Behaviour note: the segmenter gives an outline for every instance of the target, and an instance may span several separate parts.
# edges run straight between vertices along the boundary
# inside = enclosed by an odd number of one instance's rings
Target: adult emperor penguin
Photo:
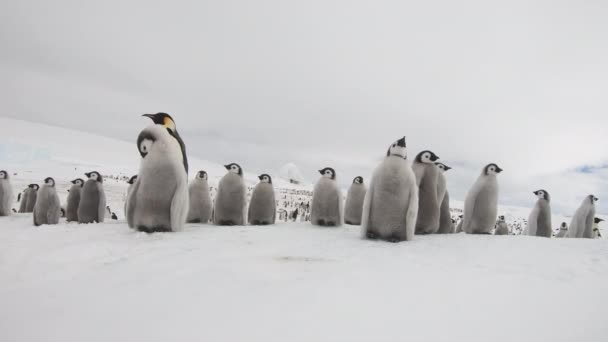
[[[189,184],[189,207],[187,219],[187,222],[192,223],[208,223],[211,218],[212,210],[212,200],[210,194],[208,182],[208,175],[206,171],[199,171],[196,175],[194,180]]]
[[[0,173],[0,216],[8,216],[12,214],[11,206],[13,199],[13,192],[12,187],[10,181],[9,172],[2,170]]]
[[[435,163],[439,170],[437,193],[441,203],[440,208],[440,219],[439,228],[437,232],[439,234],[447,234],[455,232],[455,228],[451,217],[450,208],[450,203],[449,194],[446,188],[446,182],[444,173],[453,168],[439,162]]]
[[[274,224],[276,219],[276,208],[275,193],[272,182],[271,176],[267,174],[263,174],[258,177],[260,181],[256,186],[253,191],[249,205],[248,220],[251,225],[265,225]]]
[[[25,211],[27,213],[32,213],[37,199],[37,195],[39,188],[40,188],[38,184],[30,184],[29,186],[30,190],[27,199]]]
[[[556,238],[562,238],[567,237],[568,227],[567,223],[566,222],[562,222],[562,224],[561,224],[558,232],[556,236]]]
[[[438,198],[438,185],[439,169],[434,163],[440,158],[431,151],[426,150],[419,153],[416,157],[412,166],[419,189],[418,195],[419,199],[418,214],[416,226],[416,234],[429,234],[437,232],[440,222],[440,202]]]
[[[84,179],[78,178],[71,181],[72,185],[69,190],[67,199],[66,212],[66,218],[67,222],[78,221],[78,208],[80,203],[81,193],[82,188],[84,184]]]
[[[247,188],[243,178],[243,171],[239,164],[232,163],[224,166],[228,171],[226,175],[220,180],[215,200],[214,213],[214,224],[223,226],[244,225],[247,223],[246,215],[247,211],[246,207],[247,203],[246,196]]]
[[[165,127],[170,135],[175,138],[179,145],[182,155],[182,159],[184,168],[188,174],[188,161],[186,151],[186,147],[181,137],[177,131],[175,122],[171,116],[166,113],[160,112],[156,114],[144,114],[143,116],[150,118],[155,124]]]
[[[106,201],[105,192],[103,186],[103,178],[99,172],[94,171],[85,174],[88,178],[81,191],[80,200],[77,213],[78,221],[80,223],[94,223],[92,222],[100,223],[104,222],[106,210]]]
[[[405,136],[395,142],[389,147],[386,157],[374,171],[364,202],[361,227],[365,238],[372,239],[382,239],[392,242],[409,241],[413,239],[415,231],[416,220],[418,213],[418,187],[416,183],[416,176],[407,160],[407,152]]]
[[[344,209],[342,195],[341,191],[337,183],[335,170],[331,167],[327,167],[318,171],[322,175],[314,187],[311,208],[311,222],[313,225],[330,227],[342,225],[344,218],[343,211]]]
[[[351,225],[360,225],[362,216],[363,204],[367,190],[364,181],[363,177],[359,176],[353,179],[353,181],[348,191],[346,201],[344,213],[345,217],[345,223]]]
[[[594,220],[595,214],[595,203],[599,199],[593,195],[586,196],[581,205],[576,211],[572,218],[568,232],[566,237],[573,238],[593,238],[593,233],[592,228]]]
[[[495,235],[508,235],[509,233],[509,229],[507,224],[505,221],[505,217],[503,216],[499,216],[497,223],[496,221],[495,230]]]
[[[551,237],[552,235],[551,213],[550,200],[550,194],[545,190],[537,190],[532,193],[538,197],[538,199],[532,211],[529,216],[527,226],[524,231],[524,235],[544,237]]]
[[[464,205],[463,230],[469,234],[489,234],[493,228],[497,217],[498,195],[499,187],[498,189],[497,174],[503,171],[498,165],[491,163],[484,167],[479,177],[467,194]]]
[[[176,137],[171,129],[159,124],[155,124],[147,127],[138,135],[137,144],[141,158],[139,173],[134,185],[128,194],[126,215],[128,224],[132,228],[149,233],[167,231],[181,231],[186,221],[189,205],[187,163],[185,159],[185,149]]]
[[[60,201],[55,188],[55,182],[53,178],[48,177],[44,181],[42,188],[38,192],[37,200],[33,212],[33,221],[35,226],[39,226],[44,224],[51,225],[58,224],[61,213],[61,208]]]

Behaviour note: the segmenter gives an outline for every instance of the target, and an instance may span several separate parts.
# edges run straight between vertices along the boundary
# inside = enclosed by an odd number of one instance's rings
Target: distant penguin
[[[567,235],[567,237],[572,238],[593,238],[593,233],[592,229],[595,216],[595,203],[599,199],[593,195],[586,196],[581,205],[576,211],[571,221]]]
[[[118,218],[115,212],[112,212],[111,215],[111,219],[114,220],[118,220]]]
[[[605,220],[598,217],[595,217],[594,221],[593,230],[593,238],[600,238],[602,237],[599,229],[599,223]]]
[[[258,177],[261,181],[256,186],[253,191],[249,205],[248,220],[251,225],[265,225],[274,224],[276,220],[276,208],[275,193],[272,182],[271,176],[267,174],[263,174]]]
[[[187,223],[208,223],[211,218],[212,210],[212,202],[208,182],[208,175],[206,171],[199,171],[189,186],[189,209],[187,219]]]
[[[464,207],[463,230],[469,234],[489,234],[493,228],[497,217],[498,195],[499,188],[496,175],[503,171],[503,170],[492,162],[484,167],[481,174],[468,193],[465,200]]]
[[[124,212],[125,218],[127,215],[127,200],[129,197],[136,181],[138,176],[137,175],[133,175],[127,182],[128,185],[127,192],[125,199],[124,208]]]
[[[20,204],[18,211],[18,213],[26,213],[27,211],[27,204],[28,198],[32,190],[29,186],[23,190],[22,193]]]
[[[561,224],[558,232],[556,236],[556,238],[562,238],[567,237],[568,227],[567,223],[566,222],[562,222],[562,224]]]
[[[437,193],[438,195],[438,199],[441,199],[440,214],[440,221],[439,228],[437,232],[439,234],[449,234],[455,232],[455,228],[451,217],[450,206],[450,201],[449,194],[446,188],[446,182],[444,173],[450,170],[452,168],[442,163],[438,162],[435,163],[439,170],[438,183]],[[440,194],[443,193],[443,196]]]
[[[214,224],[223,226],[244,225],[247,223],[246,215],[247,213],[247,188],[243,178],[243,171],[239,164],[232,163],[224,166],[228,171],[226,175],[220,180],[215,200],[214,211]]]
[[[318,171],[322,176],[317,182],[314,188],[313,193],[311,209],[311,221],[313,225],[331,227],[343,225],[344,216],[343,211],[344,210],[343,203],[342,194],[336,179],[336,173],[333,168],[327,167]]]
[[[495,231],[495,235],[509,235],[509,229],[507,224],[505,221],[505,217],[501,215],[496,223]]]
[[[440,223],[440,203],[438,197],[438,185],[439,169],[434,163],[440,158],[433,152],[427,150],[419,153],[416,157],[412,166],[419,189],[418,193],[419,199],[418,214],[416,226],[416,234],[431,234],[438,231]]]
[[[187,164],[185,157],[185,148],[182,141],[174,137],[176,133],[166,126],[156,124],[146,128],[138,135],[137,144],[140,155],[142,157],[138,176],[127,198],[127,222],[130,227],[145,232],[181,231],[185,224],[189,206]],[[175,127],[172,118],[169,125]]]
[[[37,200],[33,212],[33,221],[35,226],[39,226],[44,224],[51,225],[58,224],[61,213],[61,208],[60,201],[55,188],[55,182],[53,178],[48,177],[44,181],[42,188],[38,192]]]
[[[84,179],[78,178],[71,181],[72,185],[69,190],[66,207],[66,218],[67,222],[78,221],[78,209],[80,201],[81,195],[81,191],[84,184]]]
[[[30,190],[28,195],[27,197],[27,201],[25,211],[27,213],[32,213],[37,199],[37,193],[39,189],[40,188],[38,184],[30,184],[29,186]]]
[[[106,201],[105,192],[103,186],[103,177],[96,171],[85,173],[88,178],[81,190],[80,200],[77,212],[78,222],[81,223],[100,223],[104,222],[106,210]]]
[[[12,214],[11,206],[13,199],[13,193],[12,186],[10,181],[9,172],[2,170],[4,171],[0,171],[0,216],[8,216]]]
[[[459,215],[459,219],[460,219],[458,224],[456,228],[456,233],[460,233],[463,232],[463,227],[462,229],[463,223],[463,215]]]
[[[60,208],[61,213],[60,217],[66,217],[66,209],[63,207]]]
[[[344,213],[345,217],[345,223],[351,225],[360,225],[362,216],[363,204],[367,190],[365,185],[363,177],[357,176],[353,181],[348,191],[346,200]]]
[[[544,237],[551,237],[553,232],[552,228],[551,219],[550,194],[545,190],[537,190],[532,193],[538,197],[538,199],[532,211],[529,216],[527,226],[524,231],[525,236],[526,235]]]
[[[394,142],[389,148],[386,157],[374,171],[364,202],[361,225],[364,237],[368,239],[382,239],[392,242],[409,241],[414,238],[416,221],[418,213],[418,187],[416,183],[416,177],[407,159],[407,151],[405,137]]]

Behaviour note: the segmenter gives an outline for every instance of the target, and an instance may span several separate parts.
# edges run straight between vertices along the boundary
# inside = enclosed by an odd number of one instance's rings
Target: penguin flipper
[[[128,192],[126,202],[126,210],[125,214],[127,219],[128,226],[131,228],[135,228],[134,217],[135,211],[135,207],[138,189],[140,182],[140,178],[138,177],[132,189]]]
[[[188,211],[189,203],[189,198],[187,182],[185,181],[178,184],[171,203],[170,217],[171,227],[171,231],[179,231],[183,230],[184,224],[186,220]]]
[[[412,185],[409,196],[409,206],[407,209],[405,226],[406,230],[405,235],[405,240],[409,241],[413,240],[415,232],[415,227],[416,227],[419,205],[419,200],[418,187]]]
[[[362,211],[361,226],[362,234],[362,238],[367,238],[368,234],[369,226],[369,219],[371,208],[371,200],[373,196],[375,186],[374,185],[374,180],[372,179],[370,186],[364,198],[363,206]]]
[[[98,223],[103,223],[104,221],[106,210],[106,200],[105,193],[101,184],[98,184],[99,197],[98,216]]]

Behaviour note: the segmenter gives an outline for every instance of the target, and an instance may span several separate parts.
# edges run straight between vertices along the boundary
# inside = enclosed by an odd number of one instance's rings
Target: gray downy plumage
[[[38,192],[37,200],[33,212],[33,221],[35,226],[39,226],[44,224],[51,225],[58,224],[61,213],[61,207],[59,198],[56,191],[54,180],[51,178],[47,178],[45,182]]]
[[[344,216],[345,223],[351,225],[360,225],[361,223],[363,207],[363,204],[367,190],[366,186],[364,183],[363,178],[359,176],[354,179],[348,191],[345,205]]]
[[[567,226],[566,222],[563,222],[560,226],[558,233],[556,234],[556,238],[563,238],[567,236],[568,228],[568,224]]]
[[[248,220],[251,225],[265,225],[274,224],[276,220],[276,208],[275,193],[270,176],[266,174],[259,176],[261,182],[257,184],[253,191],[249,205]]]
[[[19,208],[18,213],[26,213],[27,211],[27,202],[31,192],[34,190],[29,187],[27,187],[23,192],[21,199]]]
[[[31,184],[30,186],[32,187],[27,198],[27,200],[25,212],[28,213],[32,213],[37,199],[37,193],[40,187],[36,184]]]
[[[539,198],[529,216],[527,226],[524,231],[524,234],[533,236],[546,237],[551,237],[552,233],[550,198],[549,194],[545,189],[532,192]]]
[[[144,129],[139,135],[137,141],[138,150],[142,158],[138,176],[127,200],[127,220],[130,227],[145,232],[181,231],[185,225],[189,206],[188,179],[183,157],[183,150],[180,142],[171,135],[167,129],[160,125],[152,125]]]
[[[595,203],[597,199],[594,195],[590,195],[585,197],[580,207],[578,208],[573,216],[568,230],[567,237],[572,238],[594,238],[593,233],[593,224],[595,216],[596,209],[595,208]]]
[[[311,208],[311,224],[319,226],[336,227],[343,225],[343,211],[344,209],[341,191],[337,183],[335,171],[331,168],[326,168],[319,171],[322,175],[314,187]]]
[[[490,234],[496,222],[498,205],[498,184],[496,175],[503,170],[493,163],[485,166],[477,180],[468,193],[465,200],[464,209],[463,224],[462,229],[469,234]]]
[[[380,239],[392,242],[409,241],[413,239],[418,211],[418,188],[415,175],[408,161],[405,137],[403,137],[390,146],[386,157],[374,171],[364,202],[361,226],[364,238],[371,239]]]
[[[12,186],[10,181],[10,177],[7,171],[0,171],[0,216],[8,216],[12,214],[12,207],[11,209],[13,198],[13,191]]]
[[[78,209],[80,201],[81,193],[84,182],[82,179],[76,179],[72,181],[73,185],[70,187],[68,195],[66,202],[66,222],[78,222]]]
[[[419,187],[418,196],[419,200],[417,221],[416,226],[416,234],[431,234],[438,231],[440,223],[440,203],[438,199],[438,186],[439,168],[434,164],[438,158],[432,151],[422,151],[417,156],[412,166]]]
[[[191,183],[189,186],[189,209],[187,218],[187,222],[192,223],[208,223],[211,218],[212,208],[212,202],[206,173],[202,174],[200,173],[205,171],[199,171],[196,178]]]
[[[456,227],[456,233],[460,233],[464,231],[463,228],[463,221],[465,221],[461,218],[459,222]]]
[[[503,220],[501,220],[499,219],[496,224],[495,235],[508,235],[509,233],[509,229],[507,223]]]
[[[224,166],[230,171],[220,180],[215,200],[214,211],[214,224],[219,225],[245,225],[247,221],[246,216],[247,212],[246,207],[246,196],[247,188],[242,176],[242,169],[236,163]],[[238,168],[235,170],[231,170],[232,167]]]
[[[106,207],[106,199],[103,187],[103,177],[97,172],[86,173],[89,178],[85,183],[81,191],[80,201],[77,213],[79,223],[100,223],[104,222]]]
[[[451,217],[449,201],[450,203],[449,194],[446,190],[443,199],[440,209],[440,225],[437,234],[449,234],[454,233],[455,228]]]

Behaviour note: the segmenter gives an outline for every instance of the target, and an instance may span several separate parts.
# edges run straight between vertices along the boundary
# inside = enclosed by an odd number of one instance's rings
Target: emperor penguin
[[[594,220],[595,214],[595,204],[599,199],[593,195],[586,196],[581,205],[576,211],[572,218],[568,232],[566,237],[573,238],[593,238],[593,233],[592,228]]]
[[[360,225],[362,216],[363,204],[367,190],[364,181],[363,177],[359,176],[355,177],[348,191],[346,200],[344,213],[345,219],[345,223],[351,225]]]
[[[438,181],[437,193],[441,203],[440,208],[440,219],[439,228],[437,232],[439,234],[446,234],[455,233],[455,228],[451,216],[450,207],[450,203],[449,194],[446,188],[446,182],[444,173],[448,171],[453,168],[439,162],[435,163],[439,170]],[[443,193],[443,196],[440,195]]]
[[[139,172],[134,184],[128,194],[126,216],[129,227],[145,232],[181,231],[185,224],[189,206],[187,163],[185,157],[185,147],[181,139],[177,139],[174,131],[170,128],[160,124],[154,124],[141,131],[137,139],[137,145],[141,158]],[[171,126],[175,127],[172,119],[168,119]]]
[[[374,171],[364,202],[362,214],[362,221],[361,226],[364,237],[368,239],[380,239],[392,242],[409,241],[414,238],[419,199],[416,178],[411,166],[407,160],[407,152],[405,136],[391,144],[387,152],[386,157]]]
[[[0,173],[0,216],[8,216],[12,214],[11,206],[13,199],[13,192],[10,180],[9,173],[3,170]]]
[[[551,219],[550,194],[545,190],[537,190],[532,193],[538,197],[538,199],[528,219],[528,223],[524,231],[525,236],[526,235],[544,237],[551,237],[553,232],[552,228]]]
[[[464,205],[463,230],[469,234],[489,234],[493,228],[497,217],[498,195],[499,188],[496,175],[503,171],[498,165],[492,163],[485,166],[477,180],[467,194]]]
[[[438,187],[439,169],[434,163],[440,158],[431,151],[426,150],[419,153],[416,157],[412,166],[419,189],[418,193],[419,199],[418,214],[416,226],[416,234],[429,234],[436,233],[439,228],[440,222],[440,207],[441,203],[438,197]],[[444,184],[443,195],[445,194],[445,186]]]
[[[556,236],[556,238],[562,238],[567,237],[568,227],[567,223],[566,222],[562,222],[562,224],[561,224],[558,232]]]
[[[84,185],[84,179],[78,178],[71,181],[72,185],[69,190],[66,207],[66,218],[67,222],[78,221],[78,208],[80,203],[81,193],[82,188]]]
[[[313,192],[311,208],[311,222],[313,225],[330,227],[339,226],[343,224],[344,217],[343,212],[344,208],[343,205],[342,194],[336,179],[336,173],[334,169],[330,167],[326,167],[318,171],[321,175],[314,188]]]
[[[127,215],[127,201],[133,188],[138,176],[136,175],[132,175],[127,181],[128,186],[127,191],[127,192],[124,203],[124,207],[123,211],[126,218]]]
[[[38,184],[30,184],[29,187],[30,189],[29,194],[27,197],[27,201],[25,211],[27,213],[32,213],[37,199],[37,193],[39,189],[40,188]]]
[[[274,224],[276,220],[276,208],[275,193],[272,182],[271,176],[267,174],[263,174],[258,177],[260,181],[256,186],[253,191],[249,205],[248,220],[251,225],[265,225]]]
[[[33,212],[33,221],[35,226],[39,226],[44,224],[51,225],[58,224],[61,213],[61,207],[59,197],[56,191],[54,178],[49,177],[44,180],[44,183],[38,194],[36,203]]]
[[[463,221],[463,215],[459,215],[459,221],[456,227],[456,233],[460,233],[463,232],[463,227],[462,229]]]
[[[604,219],[597,217],[594,218],[593,233],[593,238],[601,238],[601,234],[599,228],[599,223],[603,222],[604,220]]]
[[[226,175],[220,180],[215,200],[214,211],[214,224],[223,226],[244,225],[247,223],[247,208],[247,188],[243,178],[243,171],[240,165],[232,163],[224,166],[228,171]]]
[[[178,142],[182,155],[182,160],[184,168],[188,174],[188,161],[186,152],[186,148],[185,144],[180,136],[177,131],[175,122],[171,116],[166,113],[160,112],[156,114],[144,114],[143,116],[150,118],[156,125],[159,125],[167,129],[168,133]]]
[[[212,210],[212,202],[208,182],[208,172],[200,170],[196,175],[194,179],[189,186],[189,207],[187,219],[187,223],[208,223],[211,218]]]
[[[508,226],[505,221],[505,217],[503,216],[499,216],[497,223],[496,221],[495,231],[495,235],[507,235],[509,234],[509,230]]]
[[[94,223],[92,222],[100,223],[104,222],[106,210],[106,198],[103,186],[103,178],[99,172],[95,171],[84,174],[88,177],[88,178],[81,190],[80,200],[77,212],[78,222],[81,223]]]

